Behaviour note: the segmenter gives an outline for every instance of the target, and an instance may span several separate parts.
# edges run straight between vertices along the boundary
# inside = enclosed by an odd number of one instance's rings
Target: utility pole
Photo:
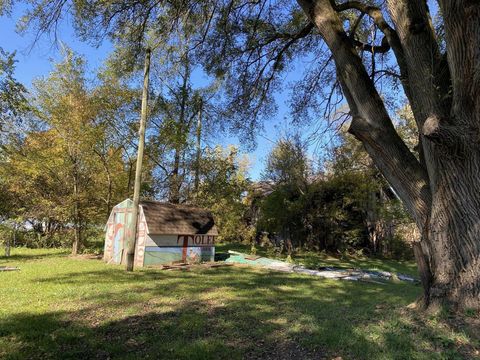
[[[196,143],[196,154],[195,175],[194,185],[195,187],[195,196],[199,195],[198,194],[199,185],[200,167],[201,145],[201,133],[202,121],[202,117],[203,103],[201,98],[200,100],[200,104],[198,118],[197,122],[196,135],[197,136]]]
[[[128,244],[126,260],[126,271],[133,271],[136,242],[139,203],[143,157],[145,141],[145,132],[147,116],[148,91],[149,85],[150,61],[151,52],[150,48],[147,48],[145,56],[144,75],[143,91],[142,95],[141,114],[139,130],[139,139],[136,164],[133,204],[132,219],[130,231],[130,236],[128,240]]]

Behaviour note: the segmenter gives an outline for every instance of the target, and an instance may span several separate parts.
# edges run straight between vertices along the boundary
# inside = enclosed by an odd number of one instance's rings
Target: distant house
[[[140,201],[135,257],[134,263],[136,267],[159,264],[165,264],[177,262],[190,262],[213,261],[215,252],[215,239],[218,234],[211,211],[186,205],[181,205],[151,201]],[[109,263],[121,264],[125,262],[127,243],[131,227],[133,204],[133,200],[127,199],[114,207],[107,222],[104,252],[104,260]]]

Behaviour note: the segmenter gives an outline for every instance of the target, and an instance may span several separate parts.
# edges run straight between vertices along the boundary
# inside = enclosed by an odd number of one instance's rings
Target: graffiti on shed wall
[[[145,251],[146,237],[146,223],[144,215],[142,209],[140,207],[137,240],[136,247],[134,265],[141,268],[144,264]]]
[[[170,204],[155,202],[150,202],[146,205],[150,212],[150,216],[158,216],[148,220],[143,204],[139,209],[138,225],[134,263],[135,268],[147,265],[165,264],[175,262],[187,262],[191,263],[205,261],[213,261],[215,252],[215,241],[217,232],[215,228],[211,228],[213,221],[211,215],[202,214],[202,210],[178,209]],[[106,227],[104,254],[104,260],[110,263],[121,264],[125,262],[127,245],[132,229],[133,203],[129,198],[114,207],[107,222]],[[196,222],[199,215],[204,224],[211,226],[206,230],[211,234],[195,234],[198,229],[197,223],[191,224],[187,221],[193,222],[192,217]],[[151,223],[154,229],[157,224],[168,223],[170,233],[151,233]],[[176,228],[182,228],[185,232],[175,233]],[[188,234],[189,229],[194,233]]]
[[[125,251],[128,239],[131,232],[132,209],[131,209],[129,201],[125,201],[113,208],[106,226],[107,227],[104,252],[104,260],[108,262],[112,261],[119,264],[123,263],[126,255]]]
[[[187,246],[213,246],[215,242],[215,236],[209,235],[178,235],[177,242],[179,244],[187,244]]]

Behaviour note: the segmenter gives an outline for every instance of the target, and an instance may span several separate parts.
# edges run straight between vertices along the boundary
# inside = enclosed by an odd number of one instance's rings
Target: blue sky
[[[52,62],[56,62],[61,60],[60,50],[48,36],[41,37],[39,41],[34,44],[34,34],[31,32],[21,35],[16,32],[16,22],[23,13],[22,5],[16,5],[10,17],[0,17],[0,24],[1,34],[0,47],[9,52],[16,51],[17,55],[16,78],[29,88],[35,78],[45,76],[52,70]],[[273,142],[279,138],[289,126],[285,118],[288,113],[288,106],[286,102],[286,94],[277,94],[278,105],[279,111],[266,123],[263,131],[259,131],[257,135],[257,148],[252,152],[247,153],[251,164],[249,174],[252,179],[259,179],[267,155],[273,146]],[[58,34],[58,40],[63,42],[76,52],[84,56],[87,60],[89,69],[93,74],[103,63],[112,49],[112,44],[105,40],[98,48],[79,40],[74,33],[72,23],[66,18],[61,25]],[[210,139],[209,144],[218,143],[224,145],[234,144],[241,147],[241,142],[236,136],[229,136],[219,135],[219,139]]]
[[[0,26],[1,32],[0,45],[4,50],[17,52],[17,62],[16,77],[24,84],[29,87],[35,78],[47,75],[52,67],[52,61],[60,61],[60,50],[53,44],[53,40],[43,36],[32,48],[34,37],[31,32],[21,36],[15,32],[16,22],[23,13],[22,4],[14,7],[11,17],[0,17]],[[251,179],[259,179],[267,155],[272,148],[275,141],[291,129],[288,119],[289,110],[287,102],[288,96],[288,89],[282,93],[276,94],[278,112],[266,123],[263,131],[259,131],[257,135],[257,148],[248,154],[251,164],[250,173]],[[58,40],[62,41],[76,52],[84,56],[88,62],[88,67],[93,76],[112,50],[112,45],[106,40],[97,48],[87,43],[79,41],[74,33],[72,25],[69,19],[65,19],[61,25],[58,34]],[[309,155],[312,159],[319,158],[326,153],[323,146],[329,141],[330,136],[326,135],[311,146]],[[228,136],[219,134],[218,138],[210,139],[207,145],[220,144],[224,145],[234,144],[241,148],[242,142],[236,136]],[[292,81],[300,76],[300,71],[293,71],[285,76],[285,81]],[[427,0],[434,18],[439,10],[435,1]],[[312,129],[305,128],[303,133],[308,136]],[[298,64],[297,69],[303,68],[302,64]],[[200,86],[203,80],[199,77]]]

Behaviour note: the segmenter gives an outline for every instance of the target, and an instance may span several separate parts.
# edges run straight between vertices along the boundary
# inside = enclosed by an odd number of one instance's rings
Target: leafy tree
[[[194,196],[192,203],[211,210],[215,217],[220,234],[220,240],[225,241],[235,241],[248,240],[249,233],[244,219],[247,208],[244,198],[249,186],[249,181],[246,176],[247,164],[247,160],[238,157],[238,151],[235,147],[223,148],[219,146],[212,149],[207,149],[201,160],[201,174],[198,192]]]
[[[187,196],[188,183],[191,179],[189,169],[194,166],[193,150],[194,144],[193,139],[197,124],[197,120],[203,104],[201,91],[192,89],[191,72],[193,66],[187,52],[178,54],[182,67],[169,78],[164,76],[161,80],[163,84],[167,83],[166,91],[160,90],[155,100],[150,129],[153,134],[150,138],[151,153],[158,159],[167,187],[159,190],[165,193],[170,202],[177,203],[186,200]]]
[[[397,198],[363,149],[359,141],[340,132],[330,161],[325,167],[325,172],[316,174],[312,170],[306,154],[306,146],[297,138],[282,139],[269,155],[264,173],[264,184],[268,184],[268,192],[260,187],[259,202],[251,205],[259,208],[257,231],[266,231],[281,238],[288,249],[289,241],[293,247],[307,247],[314,249],[333,251],[356,250],[365,250],[369,253],[381,253],[392,256],[393,243],[396,251],[409,249],[395,232],[397,226],[410,221]]]
[[[353,1],[340,2],[329,0],[299,0],[295,3],[282,1],[215,0],[202,2],[130,2],[127,7],[123,2],[77,1],[73,7],[78,24],[85,24],[86,34],[92,29],[128,40],[145,37],[145,24],[158,23],[156,30],[168,39],[172,23],[176,26],[181,16],[199,20],[193,44],[202,44],[198,52],[208,73],[227,79],[225,94],[226,113],[242,128],[251,128],[275,109],[273,92],[285,81],[281,73],[290,70],[295,59],[314,64],[305,68],[303,79],[293,86],[292,107],[299,120],[313,116],[318,122],[319,110],[334,111],[344,96],[349,106],[351,122],[349,132],[360,140],[379,170],[395,190],[419,228],[423,238],[413,246],[423,285],[426,304],[447,302],[460,307],[480,308],[479,257],[480,182],[479,177],[480,151],[476,145],[479,131],[479,68],[478,37],[480,25],[479,4],[470,0],[437,0],[440,12],[439,26],[434,28],[427,2],[423,0]],[[388,108],[402,90],[412,110],[419,135],[419,158],[415,157],[395,130]],[[47,30],[61,15],[57,3],[34,1],[37,30]]]
[[[94,92],[88,85],[85,76],[85,64],[83,59],[66,48],[64,61],[58,63],[48,77],[35,82],[36,119],[38,126],[24,133],[22,140],[6,144],[7,154],[0,167],[0,173],[6,187],[16,203],[15,216],[21,216],[32,224],[37,232],[50,237],[56,232],[74,227],[74,235],[72,253],[76,254],[84,244],[85,233],[89,228],[105,221],[113,202],[122,199],[128,191],[123,146],[115,143],[109,135],[106,119],[114,115],[115,110],[112,106],[128,99],[127,95],[110,96],[107,103],[102,97],[107,87],[98,87]],[[114,92],[110,84],[110,95]]]
[[[338,136],[338,143],[334,148],[332,160],[326,168],[333,178],[343,179],[343,183],[351,181],[357,185],[350,187],[349,191],[345,192],[345,197],[356,200],[357,208],[361,211],[365,229],[368,234],[370,249],[375,253],[382,251],[384,255],[388,255],[388,250],[394,240],[406,250],[406,243],[417,240],[416,238],[402,239],[396,233],[397,228],[402,224],[414,226],[413,221],[407,213],[385,179],[378,170],[359,141],[352,137],[349,137],[342,131]],[[402,122],[397,127],[406,137],[410,141],[408,125]]]
[[[438,0],[445,37],[438,37],[433,26],[426,1],[390,1],[384,2],[313,0],[299,0],[298,5],[291,3],[286,6],[282,1],[253,3],[246,1],[220,14],[213,36],[216,41],[207,56],[218,61],[211,63],[213,68],[226,70],[242,96],[236,100],[251,116],[271,94],[271,90],[283,80],[279,75],[295,58],[314,59],[318,66],[306,69],[304,79],[296,90],[296,100],[321,98],[328,84],[339,86],[350,108],[351,124],[348,131],[360,140],[377,167],[394,189],[417,224],[423,238],[413,246],[425,293],[426,304],[447,302],[460,307],[480,307],[480,292],[478,259],[480,252],[480,230],[477,225],[480,218],[479,172],[480,154],[475,140],[478,129],[479,84],[477,75],[480,62],[477,49],[480,5],[470,1]],[[386,88],[392,94],[398,94],[401,88],[412,109],[419,135],[419,159],[411,152],[395,130],[388,108]],[[372,30],[367,38],[362,33],[362,24],[370,26]],[[315,108],[295,101],[300,108],[312,110],[318,116]]]
[[[280,237],[290,253],[293,245],[303,245],[305,237],[305,223],[306,201],[312,171],[306,153],[306,147],[298,135],[279,140],[268,156],[265,169],[263,173],[264,181],[271,184],[273,192],[262,201],[260,207],[259,230],[267,231]]]
[[[15,53],[7,53],[0,47],[0,145],[6,141],[6,138],[17,135],[16,134],[17,127],[21,121],[23,116],[30,110],[26,97],[27,95],[27,91],[25,87],[15,79],[14,75],[15,67]]]
[[[98,73],[99,83],[92,91],[91,99],[96,113],[96,125],[104,135],[99,138],[92,150],[100,161],[104,170],[97,175],[102,179],[101,183],[107,185],[98,192],[105,204],[107,218],[113,205],[132,195],[133,191],[133,171],[136,154],[137,140],[136,131],[138,120],[137,101],[139,94],[137,90],[132,88],[107,68]],[[142,191],[147,194],[152,194],[151,184],[152,170],[153,166],[151,160],[147,159],[143,168],[143,178],[147,181]]]
[[[476,226],[480,218],[478,168],[480,155],[473,139],[478,131],[478,83],[476,74],[480,61],[475,42],[479,27],[479,6],[468,1],[439,0],[445,38],[436,35],[426,1],[396,1],[378,2],[348,1],[343,3],[327,0],[301,0],[296,4],[279,1],[254,3],[246,1],[232,7],[229,0],[218,12],[217,22],[211,28],[211,45],[205,53],[212,72],[227,71],[232,91],[231,104],[238,118],[251,118],[271,106],[272,90],[283,81],[281,74],[295,58],[304,61],[315,61],[313,66],[306,69],[304,77],[294,88],[293,107],[297,115],[314,114],[318,118],[318,106],[327,108],[336,103],[341,90],[350,108],[351,123],[349,131],[360,140],[377,167],[394,189],[419,227],[423,239],[413,245],[424,288],[426,303],[448,302],[463,307],[480,307],[477,260],[480,254],[479,231]],[[412,109],[419,135],[419,159],[411,152],[395,130],[388,109],[392,94],[398,94],[401,88]],[[333,92],[325,91],[329,84],[334,85]],[[372,28],[369,34],[363,30]]]
[[[27,100],[27,91],[25,87],[15,79],[14,75],[15,65],[15,53],[8,53],[0,48],[0,163],[8,162],[9,151],[5,145],[10,142],[19,140],[19,131],[23,118],[31,110]],[[8,174],[3,174],[0,178],[0,223],[4,225],[7,230],[11,227],[5,222],[9,219],[15,219],[15,210],[19,205],[14,196],[9,192],[8,185]],[[0,5],[0,14],[4,8],[8,11],[9,2]],[[9,235],[8,233],[6,243],[9,244]],[[9,254],[9,245],[5,253]],[[16,227],[14,223],[13,227],[14,231]]]
[[[193,74],[198,68],[198,60],[191,49],[191,36],[195,32],[195,21],[179,14],[177,27],[171,29],[168,38],[163,32],[159,32],[157,23],[147,21],[144,25],[144,37],[140,39],[134,36],[125,42],[125,38],[131,34],[132,28],[125,28],[122,37],[111,33],[111,39],[116,43],[116,49],[109,59],[108,68],[121,78],[135,81],[141,68],[138,60],[142,45],[152,48],[151,95],[148,130],[147,155],[155,164],[153,184],[156,197],[167,199],[171,202],[176,203],[187,201],[189,196],[190,183],[199,177],[189,170],[195,168],[197,174],[199,169],[197,157],[201,152],[201,140],[207,138],[214,128],[219,129],[218,117],[212,103],[218,83],[214,82],[194,87],[192,81]],[[83,30],[90,35],[97,30],[87,27]],[[102,6],[93,2],[90,6]],[[144,45],[136,42],[141,40]]]
[[[306,153],[306,146],[297,135],[296,137],[283,139],[279,140],[274,148],[268,156],[266,167],[263,177],[267,180],[274,182],[275,184],[303,186],[311,173],[310,165]]]
[[[84,216],[83,211],[89,204],[89,200],[86,195],[85,189],[91,180],[90,174],[94,173],[90,167],[95,165],[91,163],[91,152],[97,139],[100,135],[98,129],[95,125],[95,109],[90,103],[90,95],[85,84],[83,59],[74,55],[71,51],[66,50],[65,61],[56,65],[55,71],[51,73],[48,79],[38,81],[35,85],[37,89],[40,115],[50,127],[57,144],[56,154],[51,155],[52,159],[63,160],[62,166],[64,170],[59,173],[64,175],[63,180],[67,188],[66,193],[67,197],[64,203],[67,208],[71,206],[71,217],[75,230],[75,237],[72,251],[75,255],[82,245],[82,225]]]

